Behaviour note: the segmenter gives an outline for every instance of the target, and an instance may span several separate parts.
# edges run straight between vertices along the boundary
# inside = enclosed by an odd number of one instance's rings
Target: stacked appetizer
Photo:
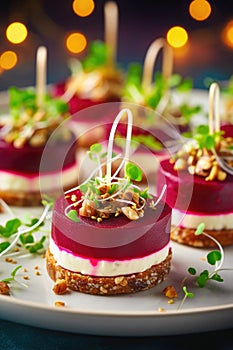
[[[136,182],[141,180],[142,172],[137,166],[129,161],[129,151],[132,128],[132,115],[129,109],[123,109],[119,113],[113,123],[108,145],[106,162],[101,162],[102,156],[102,149],[100,144],[94,144],[91,148],[91,158],[96,160],[98,165],[94,172],[79,186],[68,191],[55,202],[52,220],[52,227],[49,247],[46,257],[48,274],[56,283],[56,292],[64,292],[64,285],[68,288],[79,292],[102,295],[110,295],[131,293],[148,289],[162,282],[167,276],[170,270],[172,253],[170,245],[170,231],[171,209],[162,199],[165,187],[158,198],[137,186]],[[120,158],[112,155],[114,137],[118,123],[127,114],[128,116],[127,137],[124,156],[117,170],[112,173],[112,163]],[[119,176],[119,172],[124,167],[124,176]]]
[[[71,185],[77,184],[76,143],[75,137],[64,123],[62,128],[60,126],[69,116],[67,103],[59,99],[54,99],[46,94],[42,105],[38,108],[37,99],[37,95],[35,89],[19,89],[13,86],[9,90],[9,113],[5,114],[0,117],[0,197],[10,205],[23,206],[39,205],[41,202],[41,195],[44,193],[53,196],[60,194],[63,187],[67,188]]]
[[[191,119],[201,111],[201,105],[191,105],[189,101],[190,93],[192,89],[192,80],[189,78],[183,78],[178,74],[173,74],[173,54],[172,49],[164,38],[158,38],[151,43],[146,53],[143,66],[137,63],[130,64],[127,74],[122,95],[122,103],[127,106],[127,103],[135,104],[135,108],[142,106],[154,112],[154,113],[145,112],[145,116],[135,111],[135,124],[141,125],[142,123],[145,127],[153,130],[161,117],[164,118],[182,132],[188,130],[190,126]],[[154,75],[153,73],[160,50],[163,50],[163,58],[161,71],[157,70]],[[179,94],[179,99],[174,97]]]
[[[74,59],[70,61],[70,65],[71,75],[63,82],[52,87],[52,95],[62,97],[68,103],[70,113],[74,122],[73,127],[78,137],[78,142],[80,147],[89,148],[91,144],[100,141],[105,135],[104,127],[100,125],[103,123],[95,117],[95,113],[90,111],[86,111],[86,108],[110,102],[116,102],[121,100],[121,96],[124,79],[124,73],[121,67],[116,61],[116,53],[118,25],[118,9],[116,3],[109,1],[104,6],[105,32],[105,41],[97,40],[89,44],[88,51],[83,59],[78,60]],[[106,117],[111,120],[112,114],[110,117],[107,113]]]
[[[199,125],[193,139],[187,141],[181,149],[172,158],[161,161],[158,173],[158,189],[166,182],[167,188],[166,202],[173,208],[171,237],[174,241],[196,247],[207,247],[215,245],[214,241],[204,235],[196,236],[195,231],[200,223],[205,224],[205,232],[219,241],[221,245],[225,246],[233,243],[233,205],[231,200],[233,193],[233,157],[232,153],[233,143],[233,137],[232,129],[227,128],[225,132],[220,128],[219,111],[219,87],[217,83],[212,83],[209,92],[210,105],[209,118],[209,125]]]
[[[140,64],[134,63],[130,64],[126,77],[121,98],[121,108],[126,107],[133,111],[135,119],[132,138],[135,147],[132,159],[140,165],[148,175],[154,178],[158,167],[159,161],[175,151],[178,146],[178,141],[181,137],[180,133],[190,129],[191,119],[199,113],[201,109],[201,105],[192,105],[186,101],[188,93],[192,90],[192,82],[189,78],[183,79],[179,74],[172,74],[173,61],[172,50],[164,38],[157,38],[149,47],[146,53],[143,68]],[[153,80],[153,75],[154,67],[161,49],[163,52],[162,71],[157,70]],[[119,137],[126,137],[124,124],[118,131]],[[179,94],[179,103],[174,96],[175,93]]]

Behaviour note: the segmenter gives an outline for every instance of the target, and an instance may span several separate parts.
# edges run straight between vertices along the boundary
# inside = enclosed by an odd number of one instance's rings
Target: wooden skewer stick
[[[220,130],[220,110],[219,106],[220,102],[220,90],[219,85],[215,82],[213,83],[212,83],[209,89],[209,133],[212,134],[215,132],[219,132]]]
[[[110,48],[110,51],[108,59],[108,63],[110,66],[114,66],[116,59],[117,47],[118,27],[118,8],[116,3],[112,1],[110,1],[105,4],[104,9],[105,29],[105,41],[106,45]]]
[[[40,46],[37,51],[36,60],[36,90],[37,102],[37,106],[40,107],[43,105],[44,98],[46,91],[46,84],[47,64],[47,51],[46,47],[42,46]]]
[[[114,139],[116,131],[118,124],[123,117],[123,119],[125,118],[125,114],[127,114],[128,121],[127,126],[127,132],[125,146],[125,152],[124,156],[125,164],[129,161],[130,149],[132,130],[133,118],[132,113],[130,109],[125,108],[120,111],[114,121],[112,127],[109,137],[108,147],[107,154],[107,169],[106,173],[107,179],[107,184],[111,184],[111,175],[112,175],[111,171],[112,159],[113,147]]]
[[[162,73],[164,79],[168,79],[171,76],[173,68],[173,56],[172,49],[165,39],[163,38],[159,38],[152,42],[147,51],[144,62],[143,69],[142,86],[146,89],[151,86],[153,77],[154,66],[155,64],[160,50],[163,49]]]

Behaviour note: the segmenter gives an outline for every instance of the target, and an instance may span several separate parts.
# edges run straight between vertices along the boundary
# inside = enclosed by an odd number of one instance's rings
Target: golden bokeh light
[[[223,30],[222,35],[222,41],[229,47],[233,49],[233,20],[230,20],[227,24]]]
[[[175,27],[170,28],[166,36],[168,43],[174,48],[179,48],[185,46],[188,40],[188,34],[186,30],[182,27],[178,26],[173,26]]]
[[[28,31],[26,27],[23,23],[19,22],[13,22],[7,27],[6,32],[6,36],[8,40],[12,43],[17,44],[22,43],[26,38],[28,34]]]
[[[5,70],[9,70],[13,68],[17,63],[18,59],[16,53],[13,51],[6,51],[2,53],[0,57],[0,68],[1,68]]]
[[[190,3],[189,8],[189,13],[191,17],[198,21],[202,21],[207,19],[210,16],[211,12],[211,6],[209,2],[205,0],[194,0]]]
[[[95,4],[93,0],[74,0],[72,6],[73,10],[75,14],[81,17],[86,17],[90,15],[94,10],[95,6]]]
[[[86,48],[87,44],[87,40],[85,36],[82,33],[77,32],[69,34],[66,40],[66,46],[69,51],[73,53],[80,53]]]

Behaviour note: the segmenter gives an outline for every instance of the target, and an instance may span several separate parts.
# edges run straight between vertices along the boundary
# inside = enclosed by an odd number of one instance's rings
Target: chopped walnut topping
[[[4,282],[0,282],[0,294],[5,295],[10,295],[10,288],[8,284]]]
[[[141,208],[142,204],[142,200],[139,195],[139,194],[129,189],[125,192],[121,192],[116,196],[110,197],[109,193],[103,192],[110,189],[107,187],[109,186],[103,185],[98,188],[100,195],[96,195],[95,201],[88,199],[84,199],[81,206],[79,210],[79,215],[83,216],[88,217],[101,223],[103,219],[107,219],[113,216],[118,217],[121,213],[131,220],[136,220],[143,215],[143,211]]]
[[[176,156],[172,158],[170,162],[174,165],[174,170],[182,170],[187,169],[191,175],[197,175],[205,178],[206,181],[211,181],[215,180],[224,181],[226,178],[227,174],[225,170],[221,168],[220,164],[218,162],[217,156],[219,157],[225,161],[228,166],[233,167],[233,155],[232,151],[230,147],[233,143],[233,138],[229,137],[219,141],[219,143],[216,148],[217,157],[211,150],[203,149],[199,149],[197,144],[194,143],[186,144],[184,148],[177,152]]]

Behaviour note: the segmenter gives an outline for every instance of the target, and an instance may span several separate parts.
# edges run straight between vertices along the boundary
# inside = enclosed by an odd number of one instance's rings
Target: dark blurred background
[[[165,37],[168,30],[173,26],[179,25],[185,28],[189,37],[186,48],[174,50],[174,72],[193,78],[194,88],[205,88],[204,79],[208,77],[218,80],[228,80],[233,73],[233,45],[227,45],[223,39],[223,34],[233,17],[233,0],[221,0],[209,1],[211,8],[211,15],[205,21],[198,21],[192,18],[189,13],[189,6],[192,0],[154,1],[135,1],[117,0],[119,12],[119,23],[117,57],[117,61],[125,67],[132,61],[143,62],[146,51],[151,42],[158,37]],[[37,46],[46,45],[48,49],[48,59],[47,80],[49,84],[64,80],[69,75],[68,60],[72,57],[80,58],[81,54],[73,54],[66,49],[65,40],[68,33],[74,31],[79,31],[85,34],[89,43],[97,39],[104,40],[104,0],[95,0],[95,8],[93,13],[87,17],[80,17],[74,13],[72,6],[73,0],[6,0],[0,2],[0,55],[7,50],[12,50],[16,52],[18,59],[17,64],[11,69],[0,69],[0,90],[4,90],[13,85],[20,87],[35,84],[35,58]],[[25,41],[20,44],[12,44],[6,38],[5,32],[8,25],[15,21],[23,22],[28,27],[28,35]]]

